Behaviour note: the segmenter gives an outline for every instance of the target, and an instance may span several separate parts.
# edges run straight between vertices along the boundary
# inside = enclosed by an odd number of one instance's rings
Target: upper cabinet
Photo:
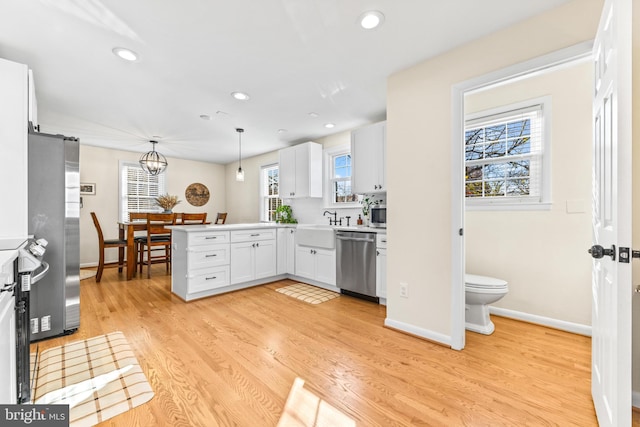
[[[351,136],[352,176],[352,191],[357,194],[386,192],[385,174],[386,166],[386,121],[356,129],[352,131]]]
[[[34,79],[32,70],[28,70],[28,119],[31,128],[35,131],[39,131],[39,128],[37,114],[37,103],[35,87]]]
[[[307,142],[295,146],[280,150],[279,153],[279,193],[281,198],[289,198],[322,197],[322,145],[314,142]]]

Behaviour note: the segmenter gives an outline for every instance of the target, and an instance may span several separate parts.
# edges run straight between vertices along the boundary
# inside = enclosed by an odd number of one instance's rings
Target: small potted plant
[[[358,196],[359,202],[362,206],[362,214],[365,227],[368,224],[371,205],[376,205],[380,203],[380,200],[374,200],[375,195],[368,195],[364,194]]]
[[[292,210],[291,206],[287,205],[281,205],[275,210],[276,216],[276,223],[290,223],[294,224],[298,221],[293,217]]]
[[[179,203],[181,202],[178,197],[173,195],[166,194],[159,196],[155,200],[157,205],[164,209],[164,213],[171,213],[173,208]]]

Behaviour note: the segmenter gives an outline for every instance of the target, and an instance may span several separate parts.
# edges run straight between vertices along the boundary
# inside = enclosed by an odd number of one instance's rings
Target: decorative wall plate
[[[185,197],[189,204],[196,206],[203,206],[209,201],[210,195],[208,188],[204,184],[198,183],[193,183],[186,188],[185,193]]]

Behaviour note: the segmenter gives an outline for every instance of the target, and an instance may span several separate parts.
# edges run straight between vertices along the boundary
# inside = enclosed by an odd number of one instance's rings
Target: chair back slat
[[[204,224],[206,221],[207,213],[205,212],[203,213],[182,213],[181,216],[181,224],[187,225],[188,224]]]
[[[217,213],[217,216],[215,224],[225,224],[227,216],[227,214],[226,212],[220,213],[221,212]]]

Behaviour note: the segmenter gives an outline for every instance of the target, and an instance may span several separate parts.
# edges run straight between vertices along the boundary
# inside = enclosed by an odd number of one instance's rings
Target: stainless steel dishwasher
[[[336,259],[337,287],[345,294],[366,299],[372,301],[378,302],[376,295],[376,233],[349,231],[336,231]]]

